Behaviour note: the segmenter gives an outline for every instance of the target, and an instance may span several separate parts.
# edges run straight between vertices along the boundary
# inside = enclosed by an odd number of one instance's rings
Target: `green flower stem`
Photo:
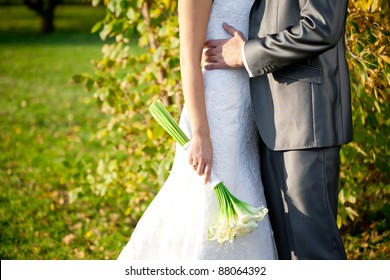
[[[163,104],[160,100],[156,100],[158,101],[153,102],[149,108],[150,111],[152,115],[156,120],[163,128],[167,132],[182,146],[183,146],[189,142],[190,140],[181,129],[173,118],[170,114],[166,109]]]
[[[231,192],[226,188],[223,189],[227,198],[228,196],[232,201],[232,203],[237,205],[240,209],[246,211],[244,212],[249,212],[250,214],[254,214],[251,210],[253,207],[246,203],[238,199],[238,198],[231,194]]]

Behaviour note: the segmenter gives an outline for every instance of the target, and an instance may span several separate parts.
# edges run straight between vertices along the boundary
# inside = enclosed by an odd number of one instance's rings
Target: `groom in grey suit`
[[[214,40],[206,42],[205,50],[205,68],[210,70],[215,69],[245,67],[250,75],[252,105],[260,136],[263,142],[261,146],[261,170],[270,215],[278,251],[279,259],[347,259],[336,221],[338,200],[339,152],[342,145],[352,140],[351,102],[348,70],[345,56],[344,35],[348,0],[256,0],[252,8],[250,16],[249,37],[247,42],[241,32],[226,24],[223,28],[233,36],[228,39]]]

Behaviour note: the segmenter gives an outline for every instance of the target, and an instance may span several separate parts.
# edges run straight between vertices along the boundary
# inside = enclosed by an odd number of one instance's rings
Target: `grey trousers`
[[[325,260],[346,259],[346,255],[336,222],[338,193],[339,160],[340,146],[334,147],[287,151],[273,151],[261,143],[261,169],[266,198],[278,252],[279,259]]]

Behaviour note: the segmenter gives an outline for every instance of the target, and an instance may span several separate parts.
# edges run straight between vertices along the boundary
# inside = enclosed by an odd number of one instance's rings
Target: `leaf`
[[[105,24],[103,30],[99,32],[100,37],[104,42],[111,32],[113,28],[113,24],[111,23],[107,24]]]
[[[382,60],[383,59],[387,64],[390,64],[390,57],[386,55],[382,55],[380,56]]]
[[[136,18],[136,12],[133,10],[135,9],[129,8],[126,13],[126,16],[129,21],[134,21]]]
[[[148,128],[146,131],[147,133],[147,137],[151,140],[153,140],[153,134],[152,130]]]
[[[96,33],[96,32],[101,30],[103,28],[104,22],[102,21],[97,22],[93,27],[92,26],[91,33]]]
[[[92,0],[92,5],[93,7],[97,7],[100,3],[100,0]]]
[[[84,76],[80,74],[75,74],[77,75],[73,75],[71,78],[71,80],[75,83],[81,83],[83,82],[85,78]]]
[[[94,84],[94,80],[90,78],[87,78],[84,83],[84,84],[86,91],[90,92],[92,89]]]
[[[345,208],[348,215],[351,220],[356,220],[354,219],[360,215],[355,211],[355,210],[350,207],[347,207]]]

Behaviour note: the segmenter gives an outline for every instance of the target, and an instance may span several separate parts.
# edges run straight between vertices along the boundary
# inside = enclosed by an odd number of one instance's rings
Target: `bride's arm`
[[[212,155],[213,153],[205,105],[204,88],[204,84],[201,66],[202,53],[206,37],[207,27],[212,4],[212,0],[180,0],[178,3],[180,42],[180,56],[181,74],[184,97],[189,115],[192,131],[192,138],[189,150],[189,162],[197,171],[198,175],[205,175],[205,182],[209,182],[212,163]]]

